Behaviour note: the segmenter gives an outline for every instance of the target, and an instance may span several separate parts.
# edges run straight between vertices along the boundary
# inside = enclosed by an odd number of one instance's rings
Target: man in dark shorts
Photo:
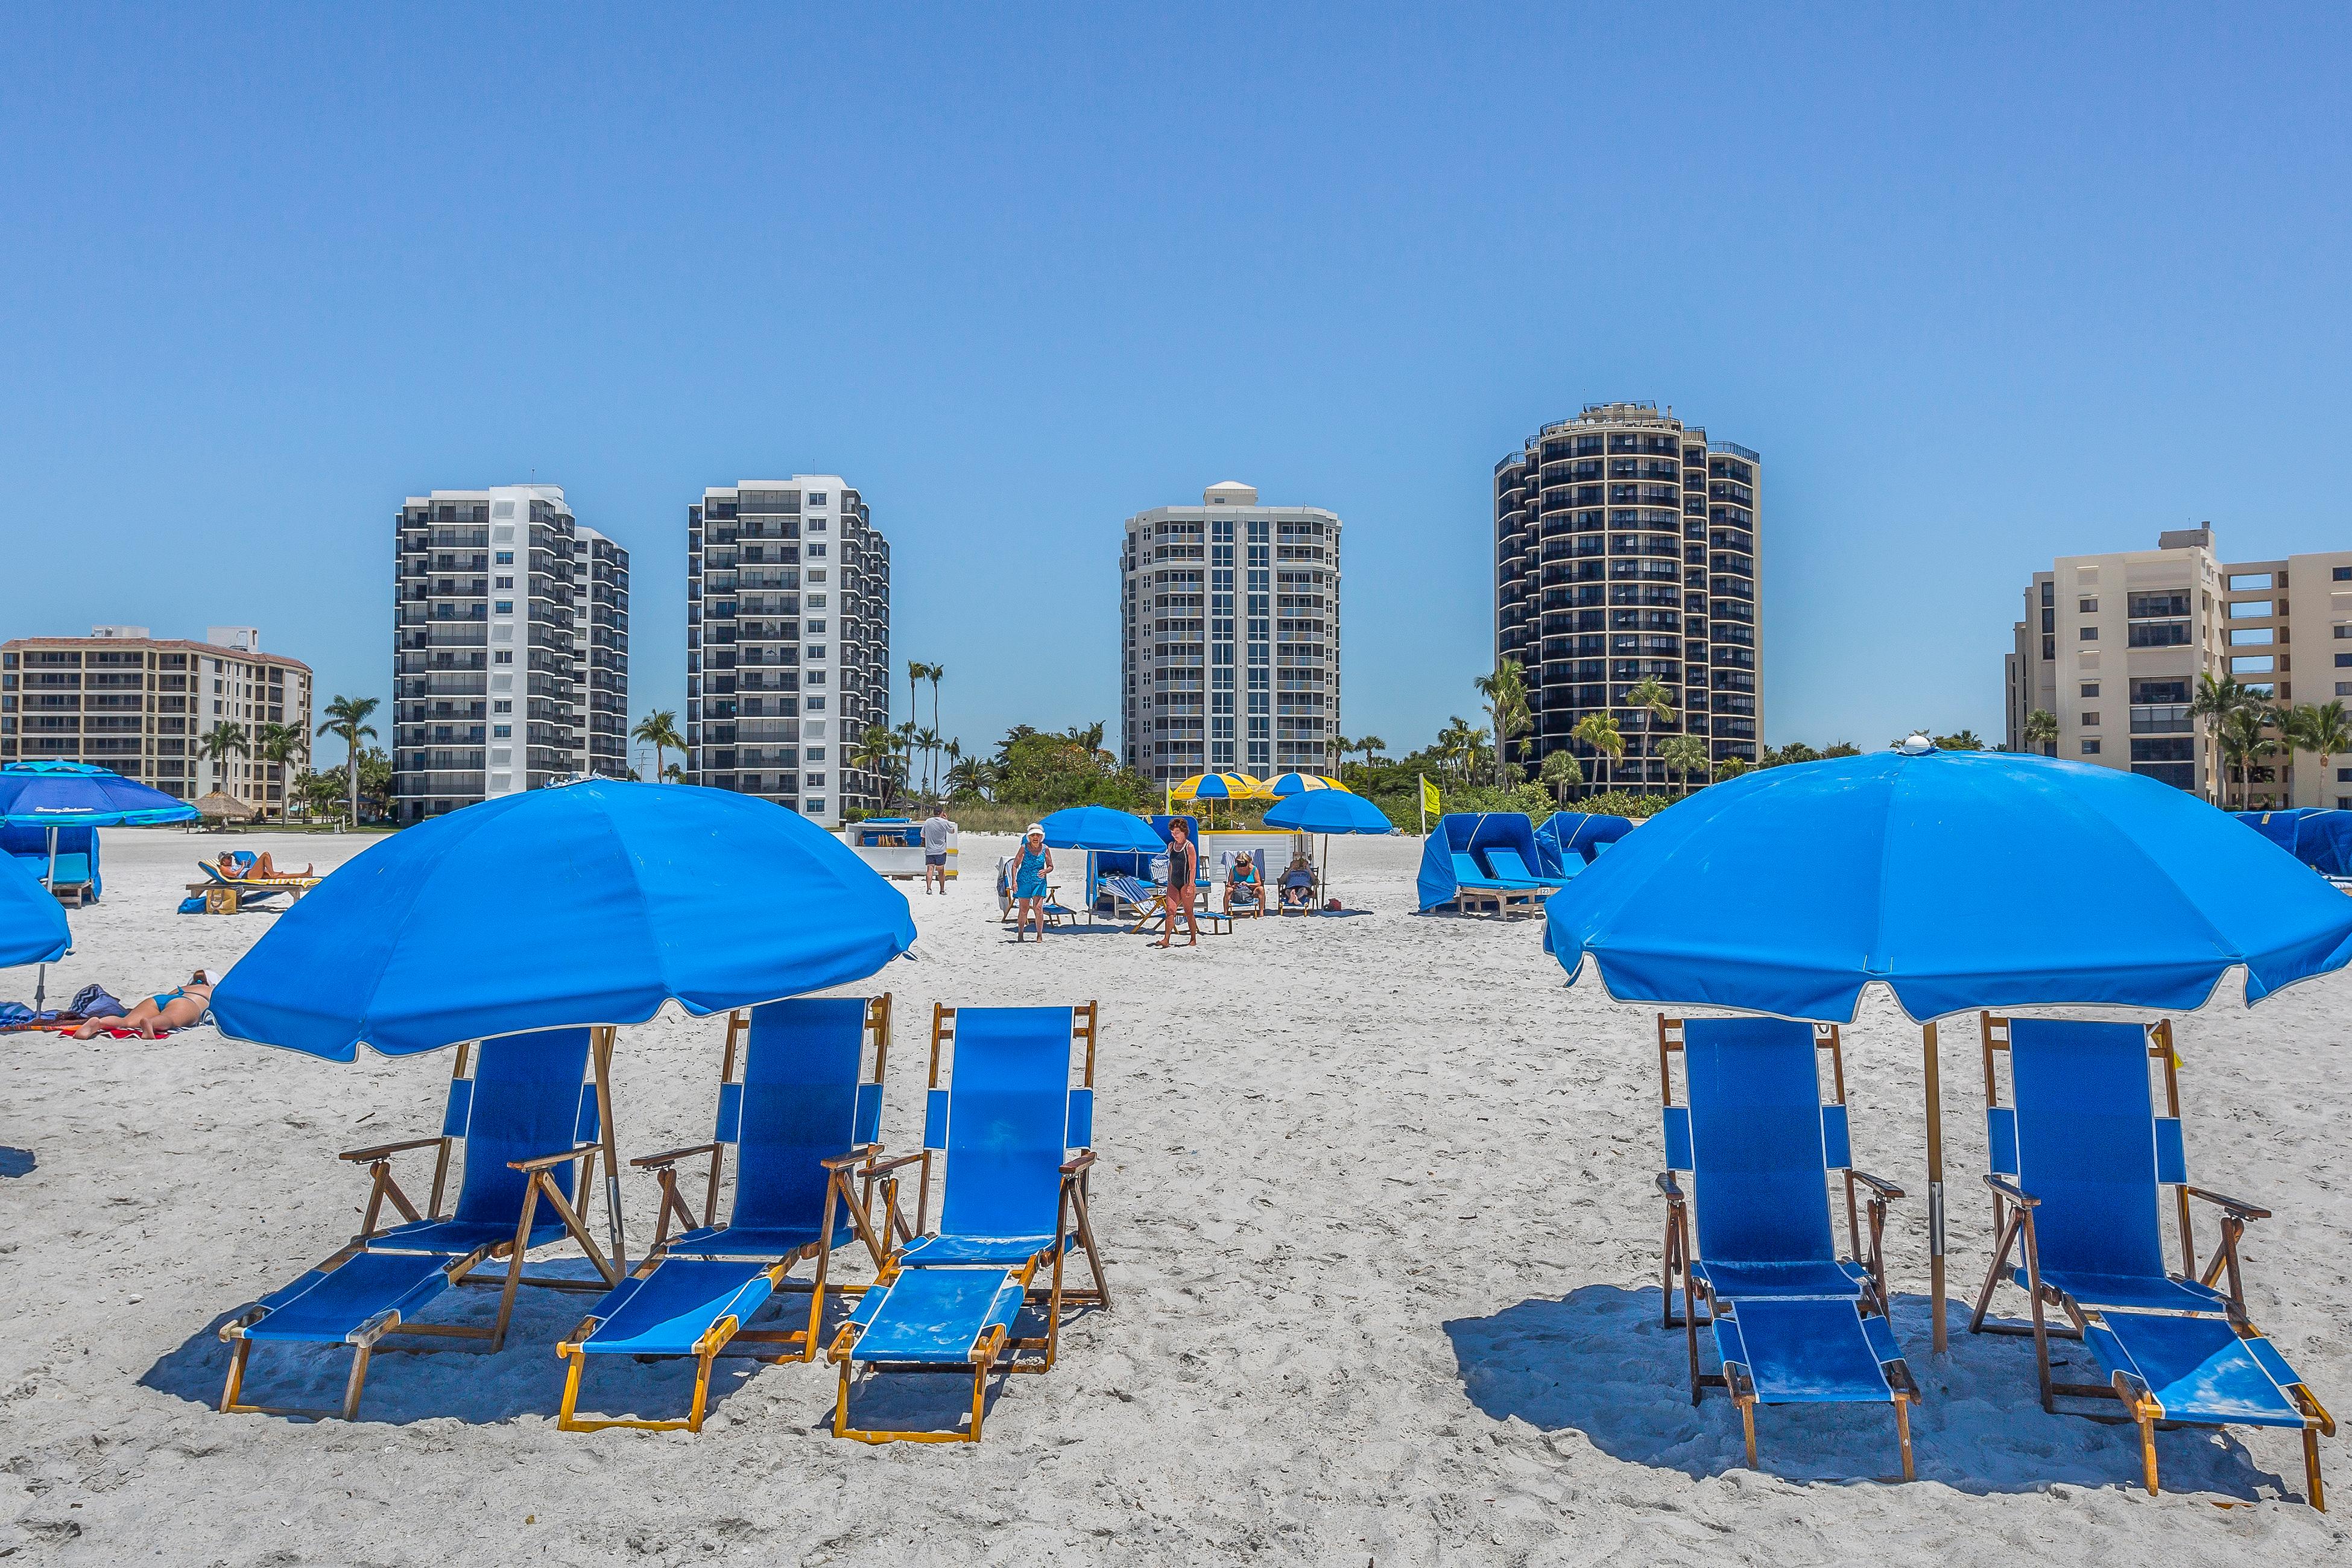
[[[945,894],[945,875],[948,848],[956,826],[945,816],[940,803],[933,802],[929,816],[920,825],[924,855],[924,879],[926,895],[930,894],[936,879],[939,893]]]
[[[1180,914],[1191,934],[1187,945],[1197,945],[1198,931],[1193,910],[1198,859],[1197,847],[1192,843],[1185,820],[1177,817],[1171,824],[1168,848],[1169,865],[1166,892],[1167,911],[1163,935],[1156,946],[1169,948]]]

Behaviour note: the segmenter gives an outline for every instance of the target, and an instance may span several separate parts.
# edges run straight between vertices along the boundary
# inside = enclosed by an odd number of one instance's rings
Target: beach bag
[[[204,913],[205,910],[205,900],[202,895],[194,895],[183,900],[177,907],[177,912],[184,915]]]
[[[100,985],[93,984],[83,987],[73,995],[66,1010],[85,1018],[125,1016],[128,1010]]]

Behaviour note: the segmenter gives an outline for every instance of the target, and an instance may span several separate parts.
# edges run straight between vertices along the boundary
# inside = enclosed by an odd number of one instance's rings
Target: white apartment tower
[[[392,730],[394,819],[403,825],[592,771],[625,772],[621,731],[627,710],[627,552],[577,523],[559,486],[527,484],[408,497],[396,521],[394,711]]]
[[[871,812],[882,804],[883,780],[853,763],[866,730],[890,727],[890,550],[859,492],[836,475],[802,475],[707,489],[688,512],[688,776],[692,783],[766,797],[832,828],[850,811]]]
[[[1174,782],[1202,772],[1241,771],[1262,776],[1290,771],[1331,774],[1339,764],[1340,529],[1337,514],[1317,508],[1261,506],[1254,487],[1231,481],[1209,486],[1199,507],[1158,507],[1127,519],[1121,553],[1122,762],[1149,780]]]
[[[1656,749],[1676,731],[1704,739],[1713,760],[1757,762],[1761,734],[1759,595],[1760,455],[1639,402],[1587,405],[1576,418],[1549,425],[1495,466],[1496,657],[1521,664],[1535,728],[1528,736],[1530,768],[1553,751],[1569,749],[1595,778],[1595,752],[1572,732],[1588,714],[1611,712],[1626,744],[1622,761],[1608,767],[1609,779],[1663,786],[1671,782]],[[1675,698],[1675,717],[1664,721],[1628,702],[1631,688],[1645,677],[1658,679]]]
[[[2190,710],[2201,678],[2226,675],[2253,688],[2278,708],[2352,699],[2352,551],[2293,555],[2280,560],[2227,563],[2219,559],[2210,525],[2161,532],[2155,550],[2060,558],[2027,585],[2024,618],[2012,625],[2012,648],[2003,658],[2008,749],[2032,750],[2024,738],[2027,721],[2037,709],[2053,716],[2056,756],[2129,771],[2215,798],[2222,770],[2209,724]],[[2258,809],[2293,805],[2352,808],[2352,760],[2298,753],[2264,759],[2229,782],[2229,804]]]

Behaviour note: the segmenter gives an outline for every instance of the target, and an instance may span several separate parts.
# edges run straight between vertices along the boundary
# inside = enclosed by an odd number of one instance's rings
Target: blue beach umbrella
[[[102,767],[60,760],[29,760],[0,766],[0,826],[47,829],[49,866],[42,879],[44,886],[54,878],[58,850],[58,828],[70,826],[155,826],[194,819],[197,814],[190,804]],[[45,968],[37,980],[36,1013],[45,1006]]]
[[[1717,1006],[1816,1021],[1852,1021],[1864,985],[1885,984],[1908,1016],[1925,1024],[1935,1341],[1945,1342],[1940,1126],[1934,1019],[1958,1011],[2069,1004],[2184,1010],[2201,1005],[2230,970],[2243,967],[2248,1003],[2352,959],[2352,901],[2269,841],[2186,792],[2126,772],[2023,754],[1935,751],[1917,739],[1897,750],[1758,771],[1700,791],[1626,836],[1548,900],[1547,943],[1573,980],[1588,955],[1617,1000]]]
[[[1041,819],[1045,843],[1052,847],[1090,851],[1160,853],[1164,844],[1148,821],[1130,813],[1098,805],[1069,807],[1049,814]]]
[[[1347,790],[1335,788],[1292,795],[1265,813],[1264,824],[1270,827],[1325,836],[1324,857],[1326,863],[1328,893],[1328,836],[1335,834],[1390,834],[1394,827],[1383,812],[1370,801]]]
[[[61,958],[68,950],[70,935],[66,915],[57,899],[11,857],[0,855],[0,967],[46,963]]]
[[[224,1035],[340,1061],[354,1060],[360,1044],[395,1057],[494,1036],[560,1027],[642,1023],[673,999],[696,1016],[715,1014],[865,978],[908,948],[917,934],[906,898],[833,836],[801,816],[754,797],[691,786],[594,780],[488,801],[429,820],[372,846],[298,901],[218,984],[212,1010]],[[604,1118],[608,1186],[616,1187],[610,1116]]]

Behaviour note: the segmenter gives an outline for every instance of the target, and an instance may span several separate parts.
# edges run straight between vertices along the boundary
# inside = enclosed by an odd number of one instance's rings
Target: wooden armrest
[[[1891,1183],[1857,1169],[1850,1169],[1849,1173],[1853,1178],[1868,1185],[1880,1199],[1886,1200],[1899,1199],[1905,1196],[1903,1189]]]
[[[1074,1176],[1084,1172],[1095,1163],[1097,1157],[1096,1152],[1088,1150],[1059,1166],[1060,1173],[1066,1177]]]
[[[920,1152],[885,1162],[877,1163],[864,1169],[861,1173],[868,1175],[879,1175],[922,1161],[923,1155]]]
[[[2272,1217],[2271,1211],[2209,1190],[2194,1186],[2185,1186],[2183,1190],[2189,1195],[2222,1207],[2240,1218],[2252,1219],[2263,1219]]]
[[[2005,1178],[1989,1172],[1983,1178],[1989,1188],[2021,1207],[2028,1208],[2038,1206],[2040,1200]]]
[[[355,1163],[372,1163],[396,1152],[439,1144],[443,1140],[437,1136],[406,1140],[343,1152],[338,1156],[341,1160]]]
[[[1662,1194],[1672,1204],[1680,1205],[1685,1201],[1684,1194],[1671,1172],[1659,1173],[1656,1179],[1656,1184]]]
[[[858,1146],[841,1155],[821,1161],[821,1166],[828,1170],[840,1170],[869,1162],[881,1150],[882,1145],[875,1143]]]
[[[509,1168],[523,1172],[528,1172],[549,1168],[601,1151],[601,1143],[591,1142],[579,1145],[564,1152],[544,1155],[523,1161],[509,1162]]]
[[[717,1152],[719,1146],[715,1142],[667,1151],[655,1154],[633,1159],[629,1162],[633,1168],[648,1169],[669,1166],[680,1160],[702,1154]]]

